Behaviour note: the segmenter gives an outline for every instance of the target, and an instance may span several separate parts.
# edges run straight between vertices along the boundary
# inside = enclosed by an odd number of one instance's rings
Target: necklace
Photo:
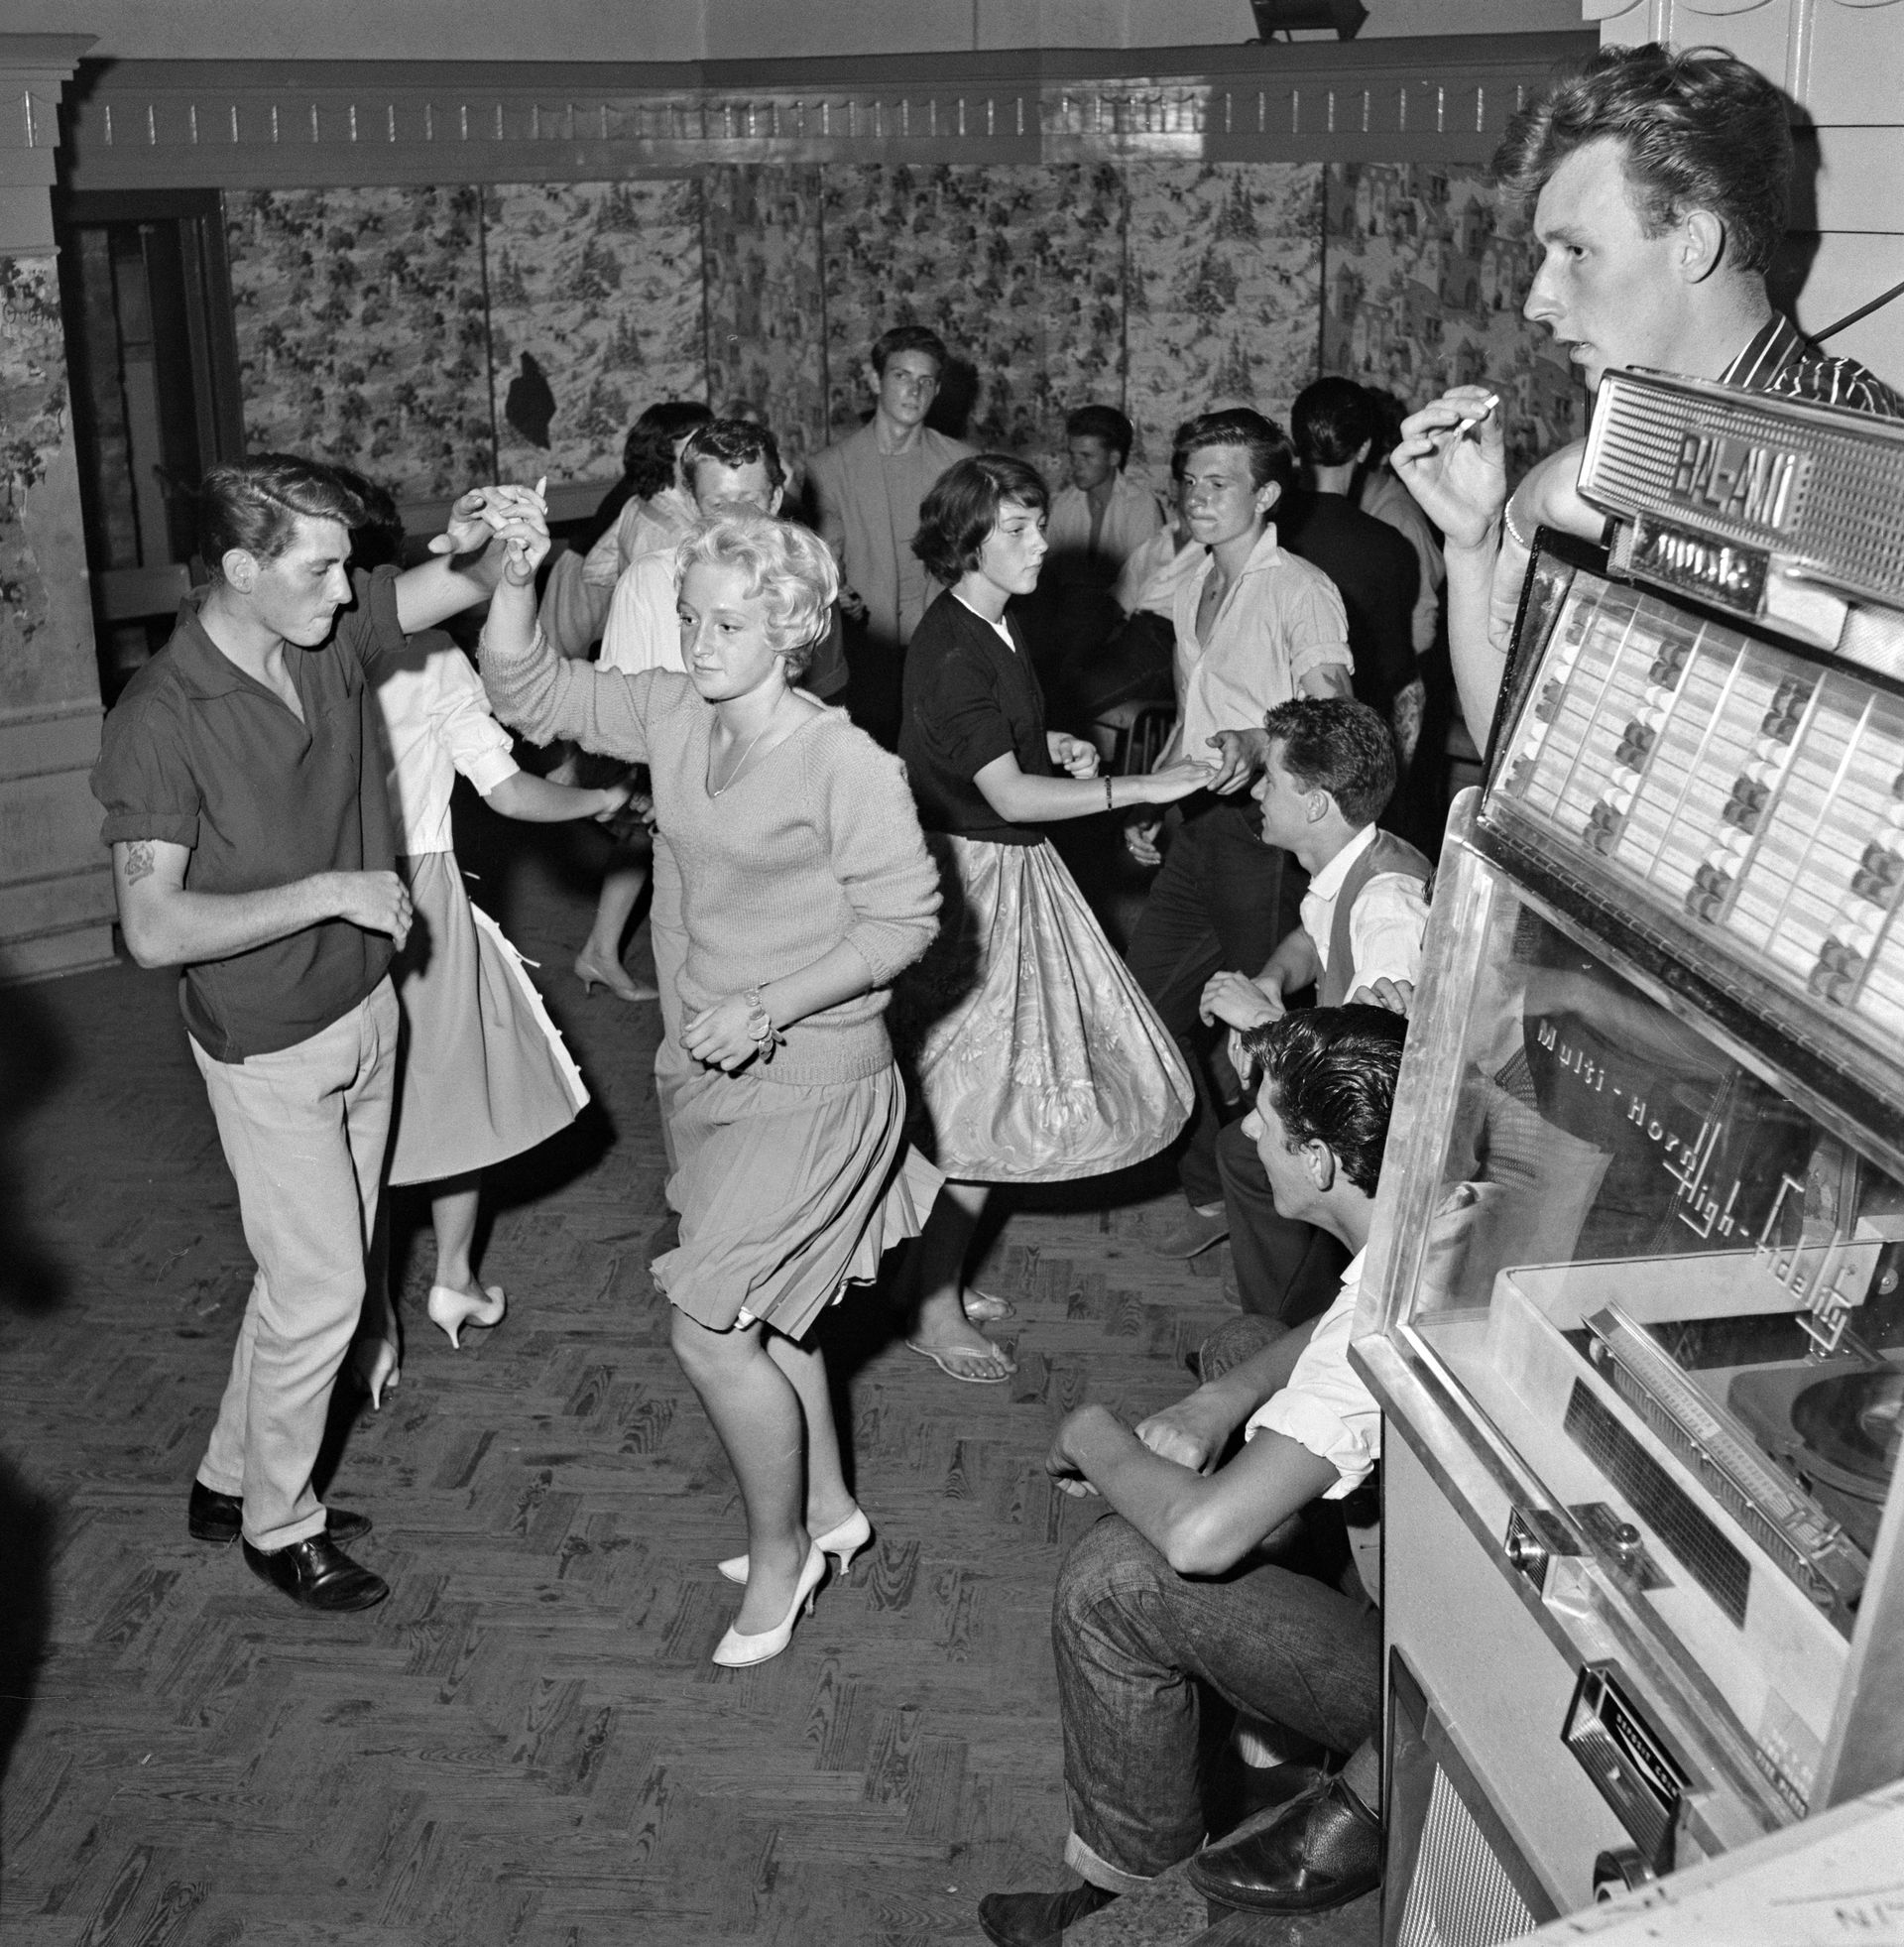
[[[758,744],[773,726],[774,717],[777,714],[777,698],[774,707],[768,720],[745,747],[738,762],[733,767],[726,781],[718,789],[708,784],[708,794],[711,799],[718,799],[738,779]],[[710,780],[712,754],[710,750]]]

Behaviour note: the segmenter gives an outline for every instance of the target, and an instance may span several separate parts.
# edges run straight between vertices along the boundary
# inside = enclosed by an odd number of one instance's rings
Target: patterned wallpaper
[[[1130,378],[1129,411],[1154,478],[1165,478],[1173,430],[1182,420],[1217,406],[1250,405],[1286,425],[1292,399],[1316,374],[1321,258],[1319,167],[1273,164],[1156,164],[1132,172],[1128,308]]]
[[[822,171],[817,167],[731,165],[710,169],[702,182],[703,251],[706,279],[707,398],[717,411],[742,403],[764,414],[774,430],[790,470],[798,473],[808,451],[826,443],[826,288],[822,273]]]
[[[493,452],[479,192],[426,187],[265,191],[227,197],[227,230],[248,436],[253,448],[312,452],[349,463],[407,496],[451,494],[491,468]]]
[[[930,322],[970,367],[969,436],[1058,469],[1065,410],[1092,398],[1124,406],[1139,431],[1132,469],[1161,480],[1175,424],[1212,404],[1250,403],[1280,419],[1317,369],[1351,372],[1418,402],[1452,378],[1484,375],[1504,389],[1515,458],[1523,460],[1579,429],[1582,400],[1569,368],[1517,313],[1530,263],[1519,221],[1496,221],[1491,192],[1478,177],[1410,166],[1137,163],[1073,166],[716,166],[699,178],[460,189],[366,189],[234,195],[227,205],[248,426],[253,443],[332,452],[419,497],[444,494],[500,461],[505,478],[612,479],[625,427],[648,403],[672,396],[748,403],[773,424],[795,470],[806,451],[857,426],[870,407],[864,355],[878,333],[895,322]]]
[[[54,258],[0,256],[0,711],[95,695],[86,558],[80,523],[57,269]]]
[[[1323,345],[1324,369],[1347,374],[1420,405],[1453,383],[1487,382],[1502,394],[1510,477],[1585,428],[1585,391],[1549,333],[1519,316],[1537,255],[1521,210],[1497,213],[1494,190],[1484,178],[1438,167],[1337,164],[1326,170],[1326,253]]]
[[[531,481],[544,473],[558,481],[617,477],[625,431],[654,399],[705,397],[701,200],[698,181],[677,179],[607,183],[556,183],[494,187],[483,200],[483,250],[489,290],[489,348],[502,478]]]

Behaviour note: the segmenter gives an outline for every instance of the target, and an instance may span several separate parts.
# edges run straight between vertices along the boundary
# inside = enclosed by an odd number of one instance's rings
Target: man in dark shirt
[[[310,1483],[332,1391],[361,1309],[393,1097],[399,1013],[387,969],[411,922],[411,899],[395,869],[396,847],[367,667],[377,655],[486,596],[500,568],[502,548],[484,551],[494,526],[517,509],[512,489],[465,494],[426,566],[349,577],[350,529],[364,518],[358,499],[326,468],[299,457],[266,455],[209,471],[200,494],[200,546],[213,576],[201,602],[186,602],[169,646],[135,677],[108,718],[91,788],[103,805],[123,936],[140,966],[182,966],[181,1007],[239,1194],[244,1234],[258,1266],[219,1412],[189,1503],[189,1529],[199,1539],[243,1541],[248,1564],[303,1606],[325,1611],[369,1608],[389,1589],[336,1545],[368,1531],[366,1518],[322,1507]]]
[[[1373,707],[1396,732],[1397,756],[1405,766],[1419,732],[1423,691],[1415,666],[1412,626],[1421,570],[1412,546],[1391,526],[1364,512],[1351,497],[1356,473],[1369,452],[1376,430],[1373,408],[1365,389],[1348,379],[1327,376],[1306,387],[1293,404],[1291,433],[1304,471],[1306,492],[1295,498],[1281,533],[1286,548],[1330,575],[1347,611],[1355,698]]]

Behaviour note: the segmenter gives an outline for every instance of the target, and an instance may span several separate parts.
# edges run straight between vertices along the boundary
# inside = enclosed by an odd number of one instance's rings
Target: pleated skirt
[[[676,1077],[671,1120],[675,1166],[667,1186],[667,1200],[679,1213],[680,1245],[653,1261],[653,1274],[671,1303],[711,1330],[728,1330],[746,1315],[797,1340],[850,1283],[876,1279],[884,1252],[918,1233],[943,1178],[905,1144],[905,1092],[894,1067],[865,1079],[824,1084],[781,1083],[766,1078],[756,1063],[734,1075],[699,1066]]]
[[[411,933],[392,970],[406,1025],[405,1050],[390,1178],[393,1185],[431,1182],[477,1170],[531,1149],[572,1122],[589,1094],[519,954],[490,916],[470,903],[452,852],[414,855],[402,861],[416,912]]]
[[[1194,1105],[1193,1084],[1176,1044],[1102,930],[1063,862],[1048,842],[1026,847],[928,833],[942,876],[941,930],[931,949],[895,986],[892,1020],[902,1062],[915,1086],[923,1124],[918,1143],[948,1177],[994,1183],[1073,1181],[1123,1168],[1160,1153],[1181,1131]]]

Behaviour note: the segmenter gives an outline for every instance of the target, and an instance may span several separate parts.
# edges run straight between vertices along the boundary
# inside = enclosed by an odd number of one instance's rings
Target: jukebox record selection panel
[[[1494,789],[1536,821],[1593,853],[1615,880],[1624,880],[1730,954],[1884,1039],[1904,1034],[1904,920],[1896,913],[1904,878],[1904,702],[1849,672],[1828,669],[1624,585],[1585,572],[1574,575]]]

